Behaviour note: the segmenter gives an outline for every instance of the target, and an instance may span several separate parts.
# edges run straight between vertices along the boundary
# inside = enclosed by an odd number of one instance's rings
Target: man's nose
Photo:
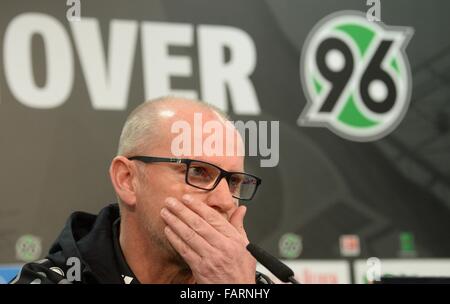
[[[238,207],[237,204],[237,199],[233,198],[228,185],[227,181],[224,177],[219,183],[214,190],[210,191],[207,199],[208,205],[212,207],[218,211],[222,214],[226,214],[229,219],[230,214],[231,216],[231,211]]]

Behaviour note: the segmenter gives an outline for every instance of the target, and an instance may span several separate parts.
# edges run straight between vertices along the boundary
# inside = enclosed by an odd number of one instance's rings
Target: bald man
[[[97,215],[80,212],[73,213],[45,259],[25,265],[12,283],[112,283],[127,284],[150,283],[241,283],[246,284],[271,283],[268,277],[256,271],[256,261],[245,248],[249,242],[244,227],[245,206],[239,205],[239,201],[252,199],[261,181],[258,177],[244,172],[244,157],[242,139],[237,131],[220,110],[199,101],[167,97],[142,103],[127,118],[121,134],[117,156],[112,160],[109,171],[112,184],[119,203],[107,206]],[[203,132],[204,126],[210,132]]]

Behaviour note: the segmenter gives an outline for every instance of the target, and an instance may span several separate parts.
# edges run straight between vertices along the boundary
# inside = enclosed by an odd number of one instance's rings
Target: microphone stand
[[[280,281],[287,283],[289,282],[293,284],[301,284],[295,279],[294,272],[289,267],[276,258],[265,251],[261,248],[254,244],[249,243],[246,248],[258,262],[259,262],[277,277]]]

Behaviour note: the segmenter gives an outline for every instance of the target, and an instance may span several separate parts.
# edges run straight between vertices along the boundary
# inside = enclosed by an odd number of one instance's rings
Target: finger
[[[199,255],[203,257],[213,252],[213,247],[204,239],[192,229],[188,225],[182,221],[175,215],[164,207],[161,211],[161,215],[163,219],[171,229],[174,232],[193,250]]]
[[[239,234],[237,230],[218,212],[203,202],[200,201],[193,198],[189,195],[185,195],[181,198],[187,207],[196,213],[219,232],[224,235],[231,238],[235,238]]]
[[[247,208],[244,206],[239,206],[236,210],[232,215],[230,219],[231,226],[232,225],[233,225],[241,235],[246,236],[246,233],[244,227],[244,218],[247,211]]]
[[[189,266],[193,267],[194,265],[198,265],[201,261],[201,257],[186,244],[170,227],[166,226],[164,230],[164,232],[166,236],[170,243],[173,247],[180,255],[186,262]]]
[[[210,244],[216,248],[222,248],[224,243],[226,242],[226,237],[220,233],[213,227],[201,217],[196,213],[190,209],[184,204],[174,198],[170,197],[166,199],[166,206],[169,210],[172,213],[180,220],[183,222]]]

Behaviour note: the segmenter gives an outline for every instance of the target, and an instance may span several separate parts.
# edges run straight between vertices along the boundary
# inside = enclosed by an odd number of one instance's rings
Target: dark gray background
[[[338,236],[350,233],[359,235],[362,243],[362,256],[397,257],[399,250],[399,232],[406,231],[414,233],[418,257],[450,257],[450,138],[449,134],[450,112],[450,19],[447,15],[450,10],[449,1],[382,1],[382,20],[389,25],[412,26],[416,32],[407,49],[414,81],[411,106],[400,126],[389,137],[370,143],[356,143],[338,137],[327,129],[298,127],[296,122],[306,102],[299,76],[300,51],[307,34],[318,21],[332,12],[349,9],[367,11],[366,1],[229,0],[225,1],[198,0],[178,1],[102,1],[82,0],[82,16],[99,18],[101,24],[102,36],[106,44],[110,20],[115,19],[230,25],[244,30],[252,37],[257,49],[257,66],[251,78],[262,109],[261,120],[280,120],[280,164],[274,168],[259,168],[259,159],[248,159],[248,169],[262,176],[264,183],[254,202],[250,204],[246,223],[250,238],[273,253],[278,255],[278,240],[284,233],[293,232],[302,236],[304,249],[301,258],[340,258]],[[127,111],[98,111],[93,109],[87,93],[86,82],[74,48],[75,80],[72,94],[62,106],[49,110],[37,110],[24,106],[14,99],[4,79],[3,40],[6,27],[14,16],[24,12],[40,12],[56,17],[70,34],[64,1],[2,1],[0,12],[0,194],[0,263],[15,263],[15,242],[21,235],[31,233],[42,238],[44,251],[48,249],[70,213],[75,210],[95,212],[116,199],[106,171],[115,153],[119,134],[127,113],[144,100],[140,38],[137,43]],[[198,89],[197,49],[193,48],[185,51],[193,57],[193,79],[176,79],[175,86]],[[32,57],[37,81],[44,82],[45,74],[42,70],[43,49],[38,40]],[[236,119],[255,119],[255,117],[241,117],[231,114]]]

